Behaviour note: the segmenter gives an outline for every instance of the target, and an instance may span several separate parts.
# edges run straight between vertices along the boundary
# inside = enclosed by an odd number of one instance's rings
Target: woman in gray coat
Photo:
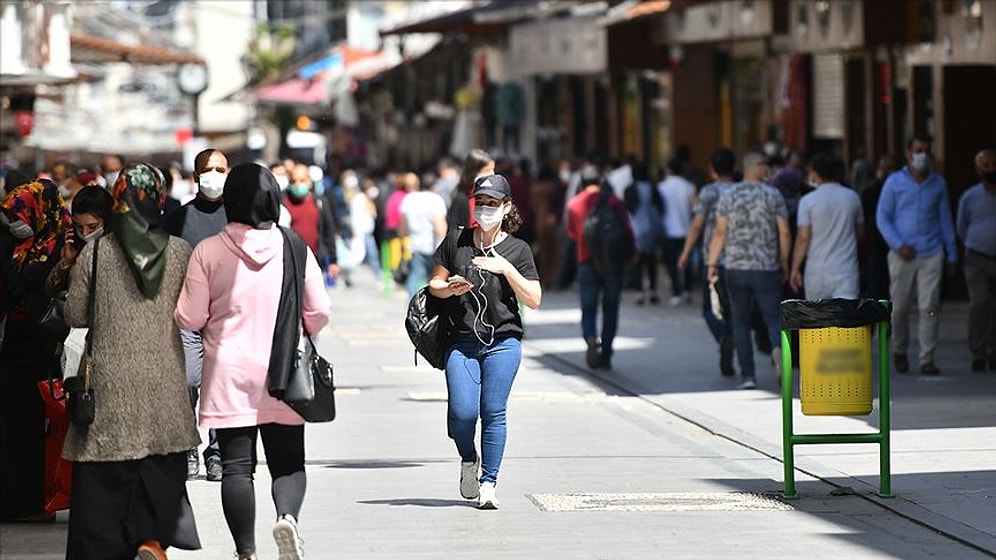
[[[182,345],[171,316],[181,289],[191,249],[184,240],[170,236],[159,228],[161,209],[166,195],[160,172],[149,164],[138,163],[125,166],[111,190],[114,201],[107,235],[83,249],[73,270],[65,312],[70,327],[87,327],[91,270],[96,257],[95,308],[92,324],[92,357],[90,383],[96,404],[94,422],[85,428],[71,424],[63,449],[63,457],[74,462],[67,559],[165,559],[164,548],[200,549],[200,545],[186,490],[186,452],[200,442],[189,400]]]

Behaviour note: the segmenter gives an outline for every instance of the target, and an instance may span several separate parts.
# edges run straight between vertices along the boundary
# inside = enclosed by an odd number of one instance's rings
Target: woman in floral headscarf
[[[106,236],[84,247],[72,272],[65,314],[70,327],[87,326],[92,263],[96,257],[95,310],[91,325],[93,360],[89,383],[94,392],[95,420],[87,428],[71,425],[63,449],[63,457],[74,462],[67,559],[105,558],[154,560],[165,558],[164,548],[200,549],[200,545],[186,490],[186,452],[200,442],[190,405],[179,333],[171,318],[180,291],[191,250],[184,240],[167,235],[160,227],[162,206],[166,195],[160,171],[147,163],[132,163],[122,169],[111,189],[114,201]]]
[[[46,304],[44,281],[59,259],[65,232],[72,223],[54,182],[39,178],[17,186],[10,190],[0,203],[0,306],[0,319],[5,319],[0,354],[0,454],[6,460],[0,461],[0,521],[51,519],[43,513],[43,494],[45,413],[36,382],[48,378],[49,369],[58,366],[55,356],[55,341],[38,335],[34,319],[43,311]]]

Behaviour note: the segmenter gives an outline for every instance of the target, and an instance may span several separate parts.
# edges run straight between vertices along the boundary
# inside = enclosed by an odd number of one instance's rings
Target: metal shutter
[[[818,138],[839,139],[844,138],[844,120],[843,116],[845,99],[844,65],[842,57],[837,54],[814,54],[812,58],[813,110],[813,136]]]

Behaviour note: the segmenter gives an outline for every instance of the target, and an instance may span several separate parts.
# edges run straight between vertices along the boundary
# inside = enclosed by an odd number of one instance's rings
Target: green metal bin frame
[[[876,323],[878,343],[879,411],[879,431],[875,433],[835,434],[795,434],[793,416],[793,372],[789,330],[781,330],[782,373],[783,452],[784,458],[784,499],[798,499],[795,483],[795,474],[794,447],[798,445],[821,444],[873,443],[879,445],[880,488],[879,497],[892,498],[890,455],[891,451],[891,389],[889,353],[889,320]],[[883,300],[879,302],[891,309],[891,302]]]

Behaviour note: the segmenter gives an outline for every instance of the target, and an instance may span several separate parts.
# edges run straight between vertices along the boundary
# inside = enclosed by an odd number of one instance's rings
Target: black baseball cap
[[[511,198],[511,188],[505,177],[499,174],[485,176],[478,178],[475,182],[475,187],[473,192],[473,196],[484,195],[500,200]]]

